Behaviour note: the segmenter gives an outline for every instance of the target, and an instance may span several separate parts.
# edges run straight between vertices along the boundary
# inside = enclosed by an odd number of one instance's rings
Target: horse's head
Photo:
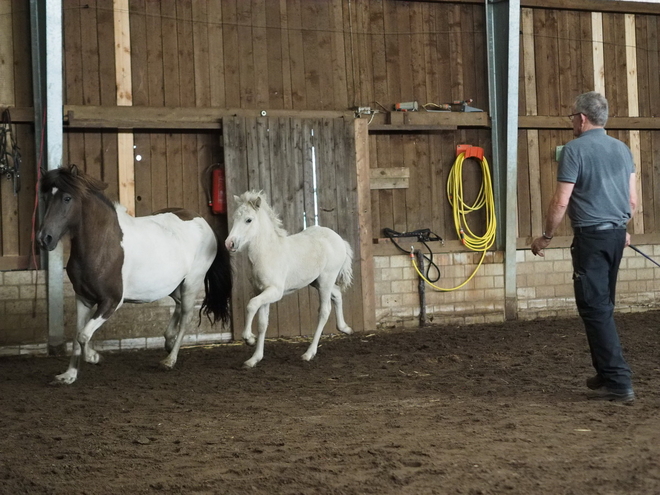
[[[247,191],[240,196],[234,196],[237,206],[233,216],[233,226],[225,242],[227,249],[233,252],[240,251],[248,245],[254,240],[260,238],[265,232],[274,231],[279,235],[287,235],[281,226],[281,222],[271,209],[266,200],[265,194],[260,191]]]
[[[41,192],[47,199],[47,206],[41,227],[37,234],[37,239],[41,247],[50,251],[54,249],[63,235],[67,233],[72,227],[78,223],[81,217],[83,200],[93,191],[100,191],[107,187],[104,183],[86,175],[79,171],[76,165],[47,171],[41,179]]]
[[[240,196],[234,196],[234,199],[238,205],[233,216],[233,226],[225,242],[227,249],[232,252],[240,251],[249,244],[250,240],[254,237],[254,233],[258,228],[258,216],[262,201],[262,195],[253,191],[249,191]]]

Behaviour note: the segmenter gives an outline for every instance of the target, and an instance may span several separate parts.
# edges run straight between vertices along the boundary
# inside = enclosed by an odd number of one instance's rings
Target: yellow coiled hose
[[[460,288],[467,284],[474,276],[482,264],[487,251],[494,245],[496,230],[496,221],[494,197],[489,165],[485,157],[480,160],[482,172],[482,184],[475,200],[471,206],[466,204],[463,199],[463,163],[465,159],[465,152],[461,152],[457,157],[450,172],[447,183],[447,197],[452,208],[454,223],[458,237],[464,245],[473,251],[482,252],[481,259],[472,274],[461,284],[452,288],[441,288],[430,282],[421,272],[417,266],[413,251],[410,255],[413,266],[418,274],[425,282],[438,291],[452,291]],[[485,208],[486,218],[486,231],[483,236],[475,235],[470,228],[467,219],[467,214]]]

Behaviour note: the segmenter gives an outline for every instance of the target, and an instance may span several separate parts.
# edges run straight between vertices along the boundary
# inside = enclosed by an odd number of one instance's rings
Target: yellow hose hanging
[[[421,272],[417,266],[413,250],[410,254],[413,266],[418,274],[425,282],[438,291],[452,291],[460,288],[467,284],[474,276],[482,264],[487,251],[495,244],[496,222],[495,207],[492,183],[489,166],[485,156],[480,159],[483,180],[479,191],[475,200],[471,206],[467,205],[463,199],[463,164],[466,152],[461,152],[457,157],[450,171],[447,183],[447,196],[452,209],[455,228],[458,236],[462,243],[472,251],[482,252],[481,259],[472,274],[461,284],[452,288],[441,288],[430,282]],[[473,233],[467,221],[466,215],[486,207],[486,233],[482,236],[478,236]]]

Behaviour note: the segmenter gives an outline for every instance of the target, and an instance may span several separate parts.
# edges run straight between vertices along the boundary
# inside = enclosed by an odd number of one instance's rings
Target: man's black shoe
[[[603,387],[596,389],[589,393],[588,398],[594,400],[602,400],[619,402],[626,403],[632,403],[635,399],[635,395],[633,389],[612,390],[607,388],[603,386]]]
[[[598,374],[594,376],[587,379],[586,382],[587,387],[592,390],[596,390],[601,388],[605,386],[605,381],[601,375],[599,374]]]

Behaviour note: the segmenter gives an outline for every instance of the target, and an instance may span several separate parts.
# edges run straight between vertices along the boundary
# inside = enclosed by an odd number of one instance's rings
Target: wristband
[[[552,240],[554,236],[549,236],[545,234],[547,233],[543,232],[542,237],[547,240]]]

